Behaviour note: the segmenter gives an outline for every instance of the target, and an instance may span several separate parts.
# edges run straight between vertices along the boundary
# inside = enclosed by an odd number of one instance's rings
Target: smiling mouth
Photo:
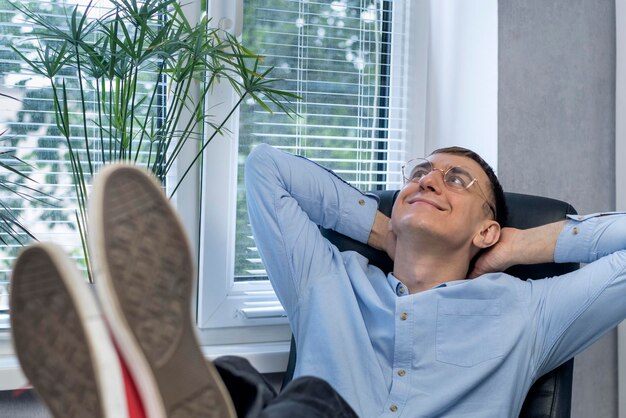
[[[445,210],[442,207],[435,203],[429,200],[421,198],[413,198],[408,201],[409,204],[426,204],[435,208],[441,211]]]

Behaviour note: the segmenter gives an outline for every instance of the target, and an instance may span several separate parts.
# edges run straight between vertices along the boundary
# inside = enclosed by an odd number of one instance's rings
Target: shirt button
[[[405,376],[406,372],[404,369],[399,369],[397,373],[398,375],[398,376],[402,377]]]
[[[572,231],[574,235],[577,235],[579,232],[578,228],[576,227],[574,227]]]
[[[403,312],[402,314],[401,312],[400,319],[404,321],[405,320],[408,318],[408,314],[405,312]]]
[[[363,199],[361,199],[358,201],[359,205],[364,206],[365,204],[365,200]]]
[[[396,412],[398,409],[397,405],[393,404],[392,404],[389,409],[390,409],[391,412]]]
[[[399,288],[399,292],[400,294],[404,294],[405,292],[405,290],[403,286],[400,286]]]

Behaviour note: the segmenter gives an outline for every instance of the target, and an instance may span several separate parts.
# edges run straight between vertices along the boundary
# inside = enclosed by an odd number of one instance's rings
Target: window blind
[[[279,112],[270,115],[249,101],[241,106],[239,130],[239,162],[236,237],[235,281],[266,279],[264,269],[253,239],[248,221],[243,183],[243,165],[250,150],[259,143],[267,143],[289,152],[305,156],[333,170],[344,179],[362,190],[380,189],[399,186],[399,171],[404,158],[405,135],[398,118],[403,117],[402,112],[394,112],[391,99],[392,17],[394,2],[382,0],[345,0],[329,1],[295,0],[245,0],[243,44],[264,56],[263,66],[275,68],[273,76],[283,79],[278,87],[297,94],[303,99],[293,104],[300,117],[291,118]]]

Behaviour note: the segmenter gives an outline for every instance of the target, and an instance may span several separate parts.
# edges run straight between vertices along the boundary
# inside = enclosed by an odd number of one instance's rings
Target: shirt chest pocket
[[[464,367],[470,367],[503,355],[501,328],[501,309],[499,300],[439,299],[438,304],[436,338],[436,359],[441,362]]]

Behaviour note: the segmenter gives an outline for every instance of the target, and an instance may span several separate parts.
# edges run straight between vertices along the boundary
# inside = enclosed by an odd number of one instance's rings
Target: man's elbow
[[[266,144],[262,143],[254,147],[246,159],[244,170],[246,180],[257,178],[263,174],[263,172],[267,170],[268,163],[272,162],[272,153],[276,151],[274,148]]]
[[[281,151],[267,144],[259,144],[252,149],[246,161],[244,168],[244,183],[248,194],[256,191],[265,190],[265,192],[278,186],[284,188],[284,177],[289,170],[286,165],[286,161],[282,158],[285,154]]]

